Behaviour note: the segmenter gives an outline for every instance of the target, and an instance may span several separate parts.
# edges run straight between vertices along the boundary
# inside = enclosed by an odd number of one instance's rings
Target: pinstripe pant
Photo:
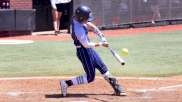
[[[93,81],[95,78],[95,72],[96,74],[95,70],[97,68],[100,72],[101,74],[105,74],[108,70],[108,69],[101,59],[99,55],[97,53],[93,48],[88,48],[80,47],[82,48],[77,48],[77,56],[81,62],[85,71],[87,75],[87,79],[88,83]]]

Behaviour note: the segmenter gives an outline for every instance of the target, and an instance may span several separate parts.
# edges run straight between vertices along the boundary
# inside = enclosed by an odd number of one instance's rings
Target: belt
[[[76,48],[81,48],[81,46],[76,46]]]

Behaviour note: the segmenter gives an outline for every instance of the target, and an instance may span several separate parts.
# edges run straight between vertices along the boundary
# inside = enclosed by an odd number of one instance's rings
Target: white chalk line
[[[13,91],[11,92],[0,92],[0,95],[5,95],[13,97],[16,97],[28,94],[46,94],[46,93],[51,95],[52,94],[61,94],[59,90],[59,92],[57,91],[52,92],[54,91],[51,92],[41,91],[27,92],[29,91],[25,92],[27,91]],[[153,97],[147,96],[130,96],[127,98],[134,99],[150,99]]]
[[[0,92],[0,95],[4,95],[13,96],[18,96],[28,94],[58,94],[62,91],[10,91],[8,92]]]
[[[35,42],[31,40],[23,40],[9,39],[0,39],[0,46],[1,44],[4,45],[10,45],[23,44],[29,44]]]
[[[182,84],[179,84],[175,85],[167,86],[155,88],[145,89],[128,89],[128,91],[135,92],[142,92],[140,93],[144,92],[143,93],[147,92],[156,91],[154,92],[165,91],[174,91],[179,90],[177,89],[182,87]]]
[[[75,76],[44,76],[40,77],[12,77],[0,78],[0,81],[7,80],[7,81],[10,80],[31,80],[38,79],[36,80],[43,79],[63,79],[72,78]],[[166,80],[166,78],[156,77],[116,77],[117,79],[121,79],[136,80]],[[104,79],[103,78],[102,76],[96,76],[96,78],[100,79]]]

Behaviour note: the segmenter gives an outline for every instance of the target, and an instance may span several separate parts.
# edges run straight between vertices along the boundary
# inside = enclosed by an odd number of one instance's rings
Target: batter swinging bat
[[[110,46],[108,47],[110,51],[112,54],[121,65],[125,65],[125,61],[113,50]]]

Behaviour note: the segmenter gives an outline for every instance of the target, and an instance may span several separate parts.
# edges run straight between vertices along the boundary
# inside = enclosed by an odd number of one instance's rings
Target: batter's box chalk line
[[[151,92],[164,91],[174,91],[179,90],[177,89],[182,87],[182,84],[178,84],[176,85],[167,86],[155,88],[143,89],[129,89],[127,90],[131,92],[142,93]]]

